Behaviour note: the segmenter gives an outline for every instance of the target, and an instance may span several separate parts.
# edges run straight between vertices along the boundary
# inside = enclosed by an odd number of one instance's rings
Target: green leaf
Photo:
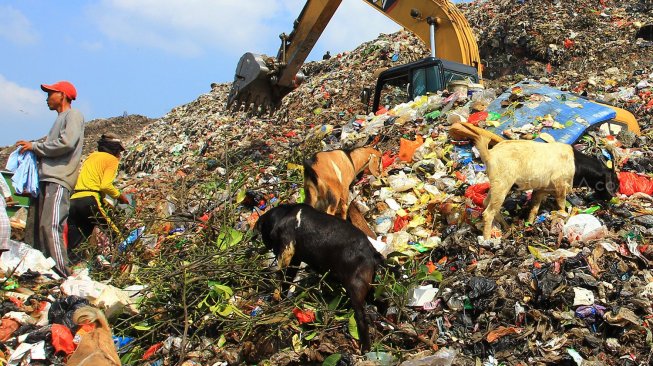
[[[305,190],[302,188],[300,188],[299,191],[299,197],[297,201],[297,203],[304,203],[306,195],[305,194]]]
[[[431,273],[427,275],[424,279],[425,280],[431,280],[437,282],[441,282],[443,278],[443,276],[441,272],[436,270]]]
[[[239,243],[243,238],[243,233],[236,230],[232,228],[223,228],[216,241],[217,245],[222,248],[227,248]]]
[[[316,337],[317,336],[317,332],[313,332],[304,337],[305,340],[309,341]]]
[[[151,329],[151,326],[147,325],[147,323],[140,323],[132,325],[133,328],[140,331],[146,331]]]
[[[217,342],[217,346],[219,347],[223,347],[226,343],[226,339],[224,335],[221,335],[218,340]]]
[[[142,348],[139,346],[135,346],[126,353],[120,357],[121,363],[123,365],[127,365],[134,364],[138,363],[138,362],[142,356],[143,352]]]
[[[211,311],[218,314],[223,317],[227,317],[233,313],[233,306],[229,305],[224,306],[218,305],[211,307]]]
[[[236,203],[240,203],[241,202],[245,199],[246,195],[246,191],[245,189],[241,189],[237,194],[236,199]]]
[[[336,296],[330,301],[327,308],[332,311],[337,309],[340,304],[342,297],[340,296]]]
[[[333,354],[327,357],[323,362],[322,366],[336,366],[342,357],[341,354],[337,353],[338,354]]]
[[[352,312],[352,314],[349,318],[348,324],[349,332],[352,337],[357,340],[359,340],[359,335],[355,318],[354,314]]]
[[[209,281],[209,285],[211,289],[211,291],[227,299],[233,296],[233,291],[229,286],[223,285],[219,283],[211,281]]]

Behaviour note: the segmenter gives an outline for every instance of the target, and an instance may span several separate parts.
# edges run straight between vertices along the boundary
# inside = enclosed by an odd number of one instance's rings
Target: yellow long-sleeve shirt
[[[120,191],[114,187],[113,182],[117,174],[119,162],[118,158],[106,152],[94,152],[87,157],[83,164],[75,186],[75,192],[71,197],[71,199],[91,196],[95,197],[100,204],[102,199],[106,195],[117,199],[120,195]]]

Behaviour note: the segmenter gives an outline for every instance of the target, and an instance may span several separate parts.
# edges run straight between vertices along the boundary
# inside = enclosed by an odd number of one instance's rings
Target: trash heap
[[[97,149],[97,142],[102,133],[111,131],[125,140],[131,140],[135,137],[149,124],[155,121],[154,119],[139,115],[124,115],[124,116],[99,119],[88,121],[85,126],[85,138],[83,148],[83,155],[86,156]],[[8,156],[16,149],[12,146],[0,147],[0,161],[7,161]]]
[[[648,127],[651,123],[651,94],[646,92],[650,82],[645,76],[653,60],[653,5],[646,1],[524,1],[476,1],[459,5],[477,35],[486,80],[493,86],[507,82],[512,83],[520,80],[524,77],[543,78],[553,86],[572,91],[628,110],[638,115],[641,125]]]
[[[350,52],[305,65],[306,82],[285,98],[281,110],[264,119],[225,111],[229,84],[219,84],[193,102],[175,108],[136,137],[122,162],[121,187],[133,196],[137,205],[116,211],[116,220],[124,229],[123,238],[98,236],[79,253],[89,259],[86,270],[64,282],[41,268],[38,282],[28,276],[9,274],[2,286],[13,285],[11,297],[3,293],[2,326],[10,329],[2,350],[9,357],[42,341],[46,362],[32,356],[32,364],[61,362],[63,355],[50,348],[53,337],[43,320],[43,306],[76,300],[66,288],[85,289],[73,294],[112,312],[110,319],[123,364],[227,365],[232,364],[473,365],[525,364],[552,365],[650,365],[652,342],[653,261],[652,156],[648,143],[651,132],[653,65],[647,41],[629,41],[650,19],[646,1],[561,2],[501,1],[472,2],[462,8],[477,31],[486,66],[486,90],[476,93],[441,92],[382,110],[376,114],[366,114],[357,96],[362,87],[373,85],[375,68],[420,58],[427,52],[414,36],[404,32],[382,36]],[[633,112],[642,126],[642,135],[604,136],[597,132],[582,138],[576,147],[593,156],[611,155],[620,172],[621,194],[610,202],[596,201],[591,191],[575,190],[564,213],[556,210],[554,202],[547,200],[534,223],[524,223],[530,194],[514,190],[506,199],[502,213],[509,226],[495,230],[493,240],[479,240],[482,203],[488,187],[485,169],[468,140],[452,138],[450,128],[455,122],[489,123],[493,118],[482,113],[488,101],[522,78],[518,73],[542,83],[612,102]],[[374,351],[360,356],[351,308],[338,285],[307,273],[291,297],[279,293],[280,283],[267,252],[248,230],[261,212],[281,202],[297,202],[303,200],[301,163],[305,157],[324,149],[361,146],[373,142],[383,153],[384,176],[364,175],[353,187],[355,203],[386,247],[387,263],[374,280],[377,304],[368,304]],[[114,308],[99,300],[96,287],[103,285],[120,300]],[[14,317],[37,325],[12,324]],[[68,282],[81,281],[85,286],[64,286]],[[575,43],[565,49],[565,37]]]

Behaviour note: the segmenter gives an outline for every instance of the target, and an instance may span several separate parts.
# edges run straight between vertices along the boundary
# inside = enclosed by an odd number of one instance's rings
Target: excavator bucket
[[[278,106],[284,94],[280,96],[279,87],[273,84],[272,78],[275,73],[273,69],[274,65],[273,61],[267,62],[268,57],[264,55],[255,54],[247,52],[241,57],[236,69],[235,77],[227,101],[227,108],[236,111],[242,110],[252,112],[259,115],[268,110],[272,111]]]

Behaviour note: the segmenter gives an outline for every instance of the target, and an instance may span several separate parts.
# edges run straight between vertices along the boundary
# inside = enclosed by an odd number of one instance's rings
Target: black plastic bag
[[[48,313],[48,319],[51,324],[61,324],[67,326],[74,334],[77,327],[73,322],[72,317],[75,310],[81,307],[89,305],[89,301],[84,298],[76,296],[69,296],[67,297],[53,302]]]

